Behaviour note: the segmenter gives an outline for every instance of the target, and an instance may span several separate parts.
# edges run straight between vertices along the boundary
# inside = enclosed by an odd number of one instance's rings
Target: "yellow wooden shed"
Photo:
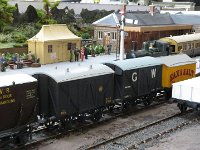
[[[73,34],[68,28],[65,24],[54,24],[50,25],[43,25],[41,29],[35,36],[28,40],[28,51],[36,55],[36,57],[40,59],[40,63],[42,64],[46,64],[59,62],[68,61],[70,56],[70,49],[75,49],[76,47],[80,49],[81,39],[81,38]]]

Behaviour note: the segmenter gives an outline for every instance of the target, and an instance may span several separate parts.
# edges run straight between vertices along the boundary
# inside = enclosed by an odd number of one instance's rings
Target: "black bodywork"
[[[92,110],[103,107],[112,103],[113,95],[113,74],[109,74],[98,76],[90,77],[82,79],[67,81],[60,82],[58,83],[53,79],[47,75],[43,74],[38,74],[33,76],[38,80],[38,90],[40,102],[39,103],[39,114],[49,117],[54,116],[56,116],[56,118],[61,119],[62,117],[66,118],[67,116],[71,116],[82,113],[91,111]]]
[[[145,62],[146,58],[147,57],[142,57],[144,58],[126,59],[128,60],[119,61],[118,63],[112,62],[108,63],[104,63],[115,71],[115,75],[114,80],[115,78],[114,87],[114,99],[119,99],[124,100],[129,99],[136,100],[139,98],[145,97],[145,96],[149,95],[162,88],[162,65],[160,64],[146,66],[142,66],[142,65],[137,67],[135,66],[135,62],[139,59]],[[130,66],[132,65],[133,67],[132,69],[124,70],[117,64],[122,63],[124,63],[124,61],[129,61],[129,63],[125,63]],[[152,75],[152,71],[156,73]]]
[[[131,58],[135,58],[147,56],[157,57],[162,56],[167,56],[171,54],[172,54],[169,43],[163,41],[157,40],[155,41],[150,42],[145,42],[144,41],[142,50],[132,51],[131,50],[130,54],[127,55],[131,56],[130,55],[134,56]]]
[[[37,82],[31,82],[29,83],[18,84],[16,85],[14,84],[10,86],[2,87],[0,89],[1,90],[0,95],[0,121],[1,119],[0,128],[0,137],[3,136],[3,131],[6,130],[11,130],[13,134],[15,131],[19,131],[18,127],[19,128],[20,128],[37,120],[36,108],[38,100],[37,97]]]

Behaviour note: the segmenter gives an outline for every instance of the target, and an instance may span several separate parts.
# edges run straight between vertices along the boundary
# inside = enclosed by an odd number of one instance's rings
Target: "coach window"
[[[52,45],[48,45],[48,53],[52,53]]]
[[[98,39],[102,39],[103,37],[103,32],[102,31],[98,31]]]
[[[179,52],[182,48],[182,46],[178,46],[178,50]]]
[[[187,44],[185,43],[183,43],[183,50],[186,50],[187,48]]]
[[[191,49],[194,49],[194,43],[191,43]]]
[[[191,43],[187,43],[187,49],[191,49]]]

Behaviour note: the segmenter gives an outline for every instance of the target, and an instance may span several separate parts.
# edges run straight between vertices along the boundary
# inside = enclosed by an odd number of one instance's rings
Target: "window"
[[[98,31],[98,39],[102,39],[103,37],[103,32],[102,31]]]
[[[74,50],[76,47],[76,43],[68,43],[67,48],[69,50]]]
[[[191,49],[194,49],[194,43],[191,43]]]
[[[178,50],[179,52],[182,48],[182,46],[178,46]]]
[[[187,44],[185,43],[183,43],[183,50],[187,50]]]
[[[72,43],[68,43],[68,47],[67,45],[69,51],[70,50],[72,49]]]
[[[48,53],[52,53],[52,45],[48,45]]]
[[[187,43],[187,50],[190,49],[191,49],[191,43]]]
[[[117,33],[115,32],[111,32],[111,38],[112,40],[116,40],[117,38]]]

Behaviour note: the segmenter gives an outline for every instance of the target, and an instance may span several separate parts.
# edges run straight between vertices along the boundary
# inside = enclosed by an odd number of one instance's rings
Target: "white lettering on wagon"
[[[132,75],[132,81],[135,82],[137,81],[137,73],[135,71]]]
[[[157,68],[151,70],[152,79],[153,78],[157,77],[156,76],[156,69]]]

